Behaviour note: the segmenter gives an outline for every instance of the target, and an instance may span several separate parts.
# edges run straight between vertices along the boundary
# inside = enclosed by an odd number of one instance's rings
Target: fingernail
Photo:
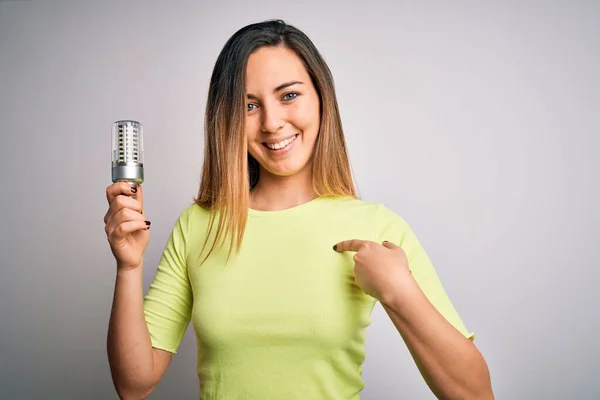
[[[151,222],[147,220],[145,221],[144,221],[147,226],[150,226],[151,224]]]
[[[334,245],[333,248],[334,251],[337,251],[337,245]]]
[[[135,186],[131,186],[131,190],[133,193],[137,193],[137,187]]]

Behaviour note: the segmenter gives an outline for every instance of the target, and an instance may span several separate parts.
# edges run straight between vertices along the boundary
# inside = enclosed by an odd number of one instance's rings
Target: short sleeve
[[[144,299],[144,309],[146,322],[148,327],[153,347],[175,353],[190,322],[192,306],[192,292],[187,270],[186,239],[187,241],[190,208],[180,214],[173,228],[165,246],[152,282]]]
[[[411,272],[415,280],[428,299],[443,317],[462,334],[467,338],[473,340],[475,336],[473,332],[468,331],[446,292],[430,259],[417,237],[407,222],[402,218],[389,209],[382,207],[380,217],[380,224],[379,237],[380,241],[387,240],[400,246],[406,254]]]

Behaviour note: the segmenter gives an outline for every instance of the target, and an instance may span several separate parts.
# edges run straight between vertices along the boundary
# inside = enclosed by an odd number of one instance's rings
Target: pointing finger
[[[400,247],[393,243],[388,241],[383,241],[382,244],[386,248],[394,250],[400,248]]]
[[[371,242],[370,241],[355,239],[351,240],[349,240],[340,242],[335,245],[334,245],[333,249],[338,252],[351,251],[357,252],[358,251],[367,244]]]

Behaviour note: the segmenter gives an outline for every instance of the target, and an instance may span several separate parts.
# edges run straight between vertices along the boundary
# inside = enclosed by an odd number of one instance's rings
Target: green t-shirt
[[[358,399],[364,384],[361,375],[365,354],[364,348],[365,330],[371,321],[371,313],[376,300],[363,292],[354,282],[352,252],[336,253],[331,247],[342,240],[359,239],[381,242],[385,240],[398,244],[405,250],[413,276],[428,298],[442,315],[466,337],[471,337],[446,294],[428,257],[408,224],[399,216],[384,206],[346,197],[330,198],[321,197],[289,209],[278,211],[261,211],[250,209],[241,251],[233,254],[226,266],[227,248],[218,249],[204,264],[199,266],[200,254],[207,230],[209,212],[196,205],[191,205],[180,214],[166,245],[155,276],[144,301],[146,319],[154,347],[175,353],[191,320],[196,335],[200,391],[202,400]]]

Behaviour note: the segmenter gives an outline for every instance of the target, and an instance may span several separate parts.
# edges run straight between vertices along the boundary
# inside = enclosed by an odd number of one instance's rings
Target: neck
[[[311,170],[307,170],[288,177],[274,176],[261,169],[259,182],[250,194],[250,208],[262,211],[276,211],[291,208],[307,202],[315,198],[316,196],[312,188]]]

